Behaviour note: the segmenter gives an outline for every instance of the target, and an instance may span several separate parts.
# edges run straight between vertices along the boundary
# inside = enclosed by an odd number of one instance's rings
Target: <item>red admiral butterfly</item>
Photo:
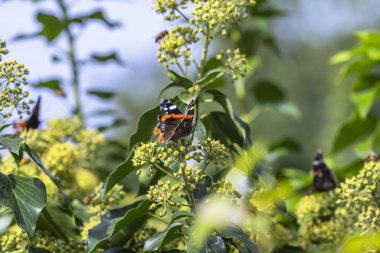
[[[167,99],[162,99],[160,103],[160,110],[169,114],[160,116],[158,116],[158,123],[154,131],[154,135],[158,135],[160,136],[156,139],[160,142],[167,142],[172,140],[174,141],[182,138],[192,133],[194,126],[194,100],[191,101],[186,110],[186,115],[183,115],[181,111],[171,101]]]
[[[28,120],[21,120],[13,124],[13,127],[16,129],[17,133],[21,133],[25,128],[26,130],[33,129],[37,129],[40,123],[39,116],[40,105],[41,97],[39,96],[35,105],[32,111],[31,115]]]
[[[333,189],[337,187],[338,187],[338,181],[333,171],[329,169],[325,163],[323,158],[323,154],[321,151],[317,151],[317,152],[314,159],[313,166],[314,176],[312,190],[314,192],[325,192]]]

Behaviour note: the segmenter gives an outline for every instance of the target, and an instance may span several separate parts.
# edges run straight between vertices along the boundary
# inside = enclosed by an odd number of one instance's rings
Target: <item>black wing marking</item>
[[[39,96],[35,105],[32,111],[32,113],[30,117],[27,121],[25,126],[27,130],[30,129],[37,129],[40,123],[39,116],[40,106],[41,96]]]
[[[329,191],[337,187],[338,187],[339,183],[333,171],[329,169],[325,163],[323,158],[323,154],[321,151],[317,151],[317,153],[314,159],[313,166],[314,177],[313,182],[312,191],[315,192],[324,192]]]
[[[165,112],[169,114],[182,114],[182,112],[178,109],[176,105],[173,104],[170,100],[166,99],[162,99],[160,102],[160,110]]]
[[[167,141],[174,140],[174,141],[184,137],[192,133],[192,132],[194,128],[194,106],[195,102],[193,99],[188,106],[186,112],[187,112],[186,116],[183,117],[175,128],[171,133],[171,134],[167,139]]]

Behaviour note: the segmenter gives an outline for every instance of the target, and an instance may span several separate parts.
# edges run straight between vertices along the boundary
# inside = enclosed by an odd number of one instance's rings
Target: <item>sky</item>
[[[81,69],[82,94],[86,114],[106,107],[110,104],[103,103],[97,98],[85,95],[85,91],[93,87],[99,87],[106,90],[115,90],[126,95],[133,103],[153,103],[160,98],[153,94],[157,87],[161,87],[165,72],[157,61],[155,55],[158,46],[154,41],[154,36],[164,29],[169,29],[175,25],[164,22],[161,16],[154,11],[154,0],[112,0],[108,1],[76,0],[66,0],[71,4],[70,13],[81,13],[100,8],[104,9],[107,17],[111,20],[120,22],[123,26],[114,30],[110,30],[97,22],[93,22],[83,29],[76,31],[79,39],[77,49],[82,58],[93,52],[105,52],[111,49],[117,49],[126,65],[120,66],[115,64],[101,65],[91,65]],[[288,0],[286,1],[273,1],[286,11],[286,15],[273,23],[272,28],[275,35],[284,51],[291,50],[299,43],[306,43],[316,44],[329,42],[334,36],[348,34],[357,29],[373,27],[379,17],[380,1],[376,0],[366,0],[364,5],[362,0],[318,0],[312,1]],[[29,81],[34,82],[56,76],[70,77],[67,66],[54,64],[50,60],[51,54],[58,54],[65,49],[66,41],[60,37],[57,45],[50,46],[41,39],[36,39],[20,41],[13,41],[14,36],[20,33],[37,31],[39,27],[35,20],[36,11],[41,10],[52,13],[57,13],[56,1],[46,0],[37,4],[30,1],[13,0],[3,2],[0,6],[0,23],[7,25],[2,25],[0,31],[0,38],[8,40],[8,49],[12,52],[8,57],[25,64],[30,70]],[[67,100],[58,98],[49,92],[40,89],[31,91],[32,97],[36,98],[40,93],[43,97],[41,113],[44,124],[49,119],[69,115],[73,104],[72,99]],[[90,121],[90,125],[95,125],[104,119]]]

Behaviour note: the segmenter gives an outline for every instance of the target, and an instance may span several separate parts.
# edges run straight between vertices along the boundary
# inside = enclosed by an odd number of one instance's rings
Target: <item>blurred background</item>
[[[74,90],[71,85],[72,73],[68,51],[70,40],[54,17],[63,15],[65,11],[72,17],[78,17],[70,32],[75,38],[74,45],[79,71],[79,92],[86,126],[105,130],[106,136],[122,145],[126,144],[129,136],[134,130],[136,122],[143,111],[157,104],[160,100],[159,91],[169,80],[162,65],[158,63],[155,55],[158,47],[154,37],[163,30],[171,28],[175,25],[165,22],[154,10],[154,0],[56,1],[51,0],[39,1],[4,1],[0,2],[0,37],[8,41],[8,48],[12,54],[6,58],[17,59],[30,69],[30,81],[33,86],[32,97],[42,96],[41,117],[44,125],[49,119],[71,115],[75,106]],[[274,168],[295,167],[309,171],[315,150],[320,149],[329,154],[334,136],[343,120],[347,118],[352,109],[349,100],[349,85],[338,85],[335,80],[340,66],[330,64],[329,58],[340,51],[348,49],[357,43],[353,33],[363,30],[377,30],[380,25],[380,1],[376,0],[345,0],[290,0],[285,1],[258,1],[261,5],[260,10],[252,13],[243,24],[226,38],[218,40],[213,46],[213,51],[233,46],[242,48],[244,53],[256,55],[259,66],[246,83],[246,93],[258,93],[260,84],[273,85],[273,90],[264,90],[270,97],[276,94],[286,102],[275,108],[260,105],[248,94],[244,103],[239,102],[238,90],[231,88],[231,98],[239,113],[251,122],[253,139],[268,146],[289,140],[295,152],[273,163]],[[66,9],[61,7],[59,3],[64,3]]]

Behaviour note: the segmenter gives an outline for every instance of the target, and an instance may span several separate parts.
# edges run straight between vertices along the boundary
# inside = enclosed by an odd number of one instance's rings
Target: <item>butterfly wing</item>
[[[312,190],[314,192],[324,192],[329,191],[337,187],[338,187],[339,183],[333,171],[329,169],[325,163],[323,158],[323,154],[321,152],[317,152],[313,164],[313,168],[314,174]]]
[[[177,140],[191,134],[194,128],[194,108],[195,102],[193,99],[188,106],[186,112],[186,116],[183,116],[182,118],[176,127],[172,132],[167,141],[172,140]]]
[[[40,123],[39,116],[40,106],[41,96],[39,96],[35,105],[32,111],[32,113],[30,117],[27,121],[25,126],[27,130],[30,129],[37,129]]]

